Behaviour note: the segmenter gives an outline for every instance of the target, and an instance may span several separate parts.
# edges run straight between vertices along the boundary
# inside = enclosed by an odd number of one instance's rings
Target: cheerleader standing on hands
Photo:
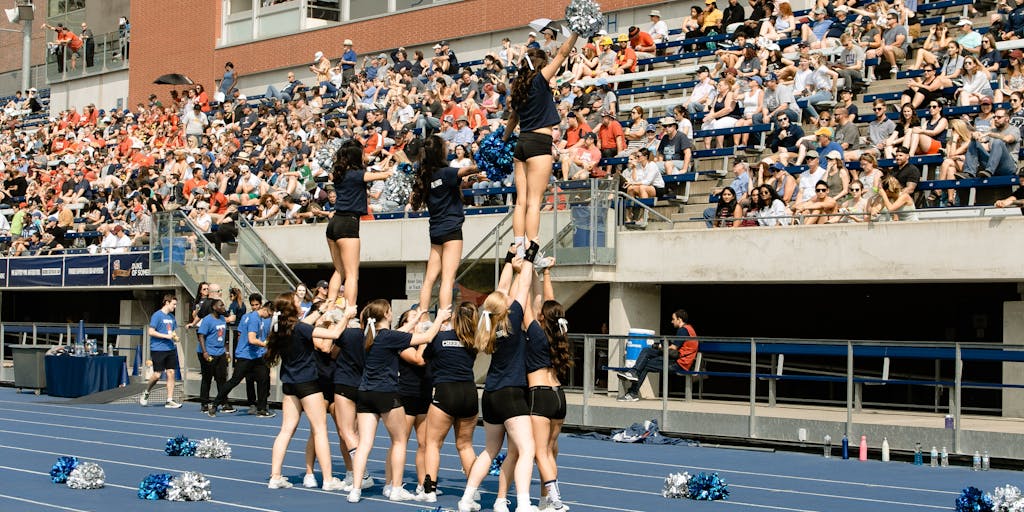
[[[296,296],[292,293],[286,293],[277,297],[274,303],[275,311],[267,344],[266,360],[272,365],[281,362],[280,379],[283,391],[281,429],[274,442],[272,453],[272,472],[268,487],[272,489],[287,488],[293,485],[281,474],[284,459],[288,445],[297,427],[301,413],[306,412],[314,439],[315,452],[324,476],[323,490],[340,490],[343,482],[332,476],[331,458],[326,429],[326,410],[318,381],[317,366],[314,356],[314,338],[333,339],[341,335],[345,322],[339,322],[330,329],[316,328],[309,324],[300,322]],[[345,312],[346,322],[355,315],[355,307],[348,307]],[[316,309],[311,314],[318,316],[324,313],[324,309]],[[332,307],[329,303],[320,308]]]
[[[356,304],[360,253],[360,241],[359,236],[360,216],[367,214],[367,182],[387,179],[393,171],[372,172],[364,170],[363,149],[361,144],[353,139],[343,143],[336,153],[332,176],[337,197],[333,214],[327,226],[326,236],[332,260],[335,270],[330,280],[328,295],[328,301],[333,303],[344,283],[344,294],[347,304]]]
[[[437,320],[427,332],[411,333],[419,318],[418,314],[410,314],[409,321],[398,330],[391,329],[392,309],[387,301],[379,299],[369,303],[363,310],[361,317],[366,332],[365,343],[366,356],[364,370],[359,389],[357,408],[357,424],[359,442],[353,461],[353,482],[361,482],[366,470],[367,460],[372,449],[379,421],[383,419],[392,443],[389,457],[391,485],[389,498],[393,501],[402,501],[412,499],[413,495],[402,488],[402,479],[406,455],[406,432],[405,413],[398,398],[398,365],[399,353],[411,346],[418,346],[429,342],[436,336],[442,322],[448,319],[450,312],[442,309],[438,311]],[[361,489],[357,485],[349,492],[348,501],[354,503],[361,500]]]
[[[353,484],[353,469],[352,460],[359,440],[356,431],[356,406],[358,399],[358,387],[362,378],[366,351],[364,347],[365,337],[357,319],[353,319],[338,339],[333,342],[340,350],[335,362],[333,377],[334,387],[334,401],[333,414],[347,471],[344,481],[344,490],[350,491]],[[373,479],[364,474],[360,488],[365,489],[373,485]]]
[[[480,320],[474,342],[477,351],[492,354],[481,402],[486,438],[485,448],[476,459],[470,472],[464,494],[458,503],[458,512],[471,512],[479,509],[479,505],[473,501],[473,497],[490,468],[491,461],[498,455],[507,432],[510,443],[510,450],[515,449],[520,454],[514,470],[517,498],[517,512],[527,512],[531,510],[529,486],[533,468],[534,442],[527,399],[527,385],[525,361],[526,344],[523,330],[524,308],[529,295],[533,273],[533,262],[540,247],[534,240],[526,251],[517,283],[512,292],[506,292],[512,280],[512,250],[507,254],[498,289],[486,298],[480,310]]]

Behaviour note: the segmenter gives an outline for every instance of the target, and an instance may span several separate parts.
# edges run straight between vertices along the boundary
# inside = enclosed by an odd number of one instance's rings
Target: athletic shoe
[[[271,478],[268,484],[268,489],[282,489],[291,488],[292,484],[284,477],[277,478]]]
[[[539,271],[554,265],[555,261],[555,257],[538,257],[534,263],[535,269]]]
[[[322,487],[322,490],[327,491],[343,490],[343,481],[335,477],[325,481]]]
[[[264,410],[266,411],[258,411],[254,414],[258,417],[263,418],[272,418],[276,417],[276,413],[269,411]]]
[[[414,500],[415,496],[411,493],[402,487],[392,488],[389,498],[392,501],[398,502],[401,501],[407,501]]]
[[[547,501],[547,510],[553,512],[569,512],[570,508],[559,500],[551,500]],[[539,510],[543,507],[538,506]]]
[[[252,416],[253,415],[257,415],[258,411],[257,407],[254,405],[252,405],[248,407],[248,409],[247,414]]]
[[[429,503],[435,503],[437,500],[437,494],[433,492],[431,493],[426,493],[420,492],[415,497],[416,501],[419,501]]]
[[[355,488],[349,492],[347,497],[347,501],[351,503],[358,503],[361,499],[361,489]]]
[[[167,402],[166,400],[164,407],[166,408],[173,409],[177,409],[182,407],[182,404],[176,402],[172,400],[168,400]]]
[[[361,485],[361,489],[367,489],[374,486],[374,480],[370,477],[368,475],[364,475]]]
[[[538,508],[537,507],[532,505],[527,504],[525,505],[517,505],[516,512],[539,512]]]
[[[220,411],[226,413],[235,413],[236,409],[232,406],[228,404],[220,408]]]
[[[638,381],[638,376],[631,370],[628,370],[617,372],[617,377],[634,382]]]
[[[391,495],[392,488],[390,484],[385,484],[383,488],[382,495],[385,497],[390,498],[390,493]]]
[[[343,484],[346,488],[345,491],[351,491],[353,478],[351,473],[347,471],[343,480]]]
[[[314,488],[318,487],[318,483],[314,474],[305,474],[303,479],[302,486],[306,488]],[[325,481],[325,486],[327,483]]]
[[[540,496],[537,507],[541,512],[546,512],[551,505],[547,496]]]
[[[202,413],[206,413],[210,406],[210,404],[202,404],[201,407],[200,412]]]
[[[218,406],[211,406],[206,410],[206,414],[211,417],[216,417],[218,408],[216,407]]]
[[[140,405],[143,406],[147,406],[150,393],[149,391],[145,391],[139,400]]]
[[[626,393],[626,394],[622,396],[623,397],[617,399],[617,401],[626,402],[634,402],[639,401],[638,397],[630,393]]]
[[[510,500],[502,498],[498,498],[495,503],[493,507],[494,512],[510,512]]]
[[[460,499],[457,504],[457,508],[458,512],[476,512],[480,510],[480,504],[472,501],[468,502],[463,499]],[[496,503],[494,507],[495,512],[499,512],[501,509],[498,508],[498,503]],[[507,512],[507,504],[504,510]],[[497,500],[500,502],[501,500]]]

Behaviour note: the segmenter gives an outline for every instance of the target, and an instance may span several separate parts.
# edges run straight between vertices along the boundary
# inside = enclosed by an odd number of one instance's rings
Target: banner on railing
[[[153,283],[150,269],[148,252],[105,255],[82,255],[51,257],[0,258],[0,288],[39,287],[85,287],[149,285]]]

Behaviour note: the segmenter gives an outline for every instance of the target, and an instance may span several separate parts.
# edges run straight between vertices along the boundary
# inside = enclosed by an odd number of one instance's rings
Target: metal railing
[[[279,294],[288,291],[293,291],[301,281],[287,265],[275,254],[254,229],[252,225],[244,216],[240,215],[238,219],[237,251],[235,261],[239,272],[249,277],[256,285],[266,300],[270,300]]]
[[[52,41],[53,34],[47,36],[50,40],[47,45],[46,66],[46,76],[48,82],[53,83],[112,72],[128,68],[128,60],[122,53],[125,48],[116,31],[94,35],[92,45],[86,44],[76,53],[67,48],[61,47]]]
[[[216,282],[224,286],[238,287],[246,295],[252,292],[264,292],[244,274],[235,270],[190,219],[179,210],[164,212],[159,212],[154,215],[154,226],[155,236],[151,238],[150,265],[152,275],[156,276],[160,275],[175,276],[190,293],[194,293],[200,282]]]

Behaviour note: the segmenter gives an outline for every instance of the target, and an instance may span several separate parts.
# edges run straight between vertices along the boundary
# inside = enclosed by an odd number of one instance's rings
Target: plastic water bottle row
[[[949,467],[949,455],[947,447],[943,446],[941,452],[933,445],[929,455],[929,467]],[[990,453],[986,450],[982,452],[975,451],[972,460],[972,471],[988,471],[990,467]],[[833,449],[831,435],[825,435],[823,441],[823,453],[825,458],[831,458]],[[850,459],[849,437],[844,434],[841,440],[841,448],[842,460]],[[858,460],[866,461],[868,449],[866,436],[862,435],[859,446]],[[924,465],[922,447],[921,443],[915,443],[913,465]],[[881,461],[890,462],[890,448],[887,438],[884,436],[881,448]]]

